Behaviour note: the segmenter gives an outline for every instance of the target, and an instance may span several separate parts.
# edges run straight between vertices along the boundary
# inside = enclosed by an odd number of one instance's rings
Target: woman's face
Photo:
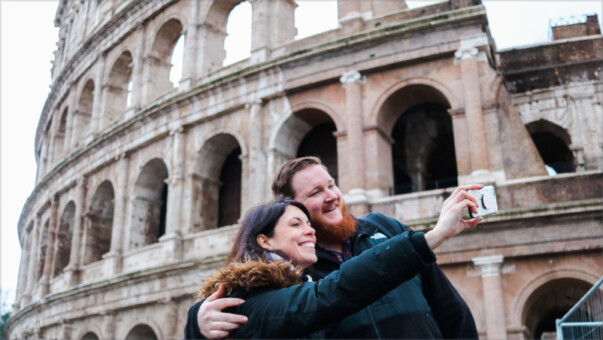
[[[258,236],[258,243],[264,248],[270,248],[281,251],[289,257],[295,265],[301,266],[305,268],[313,264],[318,260],[315,251],[315,246],[316,240],[315,235],[315,231],[311,226],[308,217],[296,206],[289,205],[285,209],[285,211],[276,224],[273,236],[269,238],[263,235]]]

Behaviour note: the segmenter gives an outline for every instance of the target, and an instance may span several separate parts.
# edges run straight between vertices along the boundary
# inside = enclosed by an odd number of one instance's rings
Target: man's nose
[[[332,189],[328,188],[327,190],[326,188],[326,199],[330,201],[336,199],[338,197],[336,191]]]

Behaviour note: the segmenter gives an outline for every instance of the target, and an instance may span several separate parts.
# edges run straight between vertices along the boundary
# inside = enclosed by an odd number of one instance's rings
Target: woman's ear
[[[271,246],[270,240],[267,236],[263,234],[259,234],[256,238],[258,245],[264,249],[269,250],[273,250]]]

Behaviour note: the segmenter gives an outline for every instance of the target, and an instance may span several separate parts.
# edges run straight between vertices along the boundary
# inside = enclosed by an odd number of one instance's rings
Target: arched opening
[[[570,310],[583,295],[589,290],[592,285],[586,282],[577,279],[567,278],[550,281],[540,287],[530,296],[526,302],[523,313],[523,318],[527,331],[527,339],[540,339],[546,334],[550,334],[556,332],[555,320],[561,317]]]
[[[138,324],[140,325],[135,326],[127,335],[125,339],[128,340],[157,340],[158,338],[157,336],[151,327],[147,325],[143,324]]]
[[[92,113],[94,97],[94,92],[95,88],[93,80],[88,80],[85,85],[81,93],[77,108],[74,113],[72,133],[74,140],[76,146],[80,144],[88,132]]]
[[[36,281],[38,281],[42,278],[44,271],[44,267],[46,259],[49,242],[49,219],[44,223],[44,227],[42,228],[39,246],[39,252],[37,269],[36,274]]]
[[[64,209],[59,223],[57,237],[57,246],[55,259],[53,278],[59,275],[69,263],[71,251],[71,247],[75,222],[75,213],[76,207],[74,202],[70,201]]]
[[[133,62],[132,54],[126,50],[118,57],[113,66],[109,75],[106,91],[107,91],[107,99],[105,103],[105,110],[103,120],[103,128],[107,127],[117,122],[123,118],[126,109],[128,105],[129,96],[131,89]]]
[[[87,332],[82,336],[81,340],[99,340],[99,337],[93,332]]]
[[[63,154],[63,153],[66,148],[64,147],[67,127],[67,123],[68,113],[69,108],[67,106],[63,111],[60,119],[58,128],[54,139],[55,147],[55,159],[59,159]]]
[[[181,47],[183,44],[183,27],[180,21],[176,19],[171,19],[162,25],[157,34],[151,48],[151,52],[148,60],[152,75],[149,79],[151,89],[149,99],[153,99],[166,93],[172,90],[174,86],[170,80],[171,72],[173,68],[172,62],[176,45],[180,42]],[[180,58],[177,63],[180,67],[180,73],[177,78],[181,77],[182,54],[180,54]]]
[[[222,68],[225,63],[225,58],[226,54],[225,47],[225,41],[227,34],[227,23],[231,12],[235,6],[242,2],[240,0],[223,0],[219,1],[213,1],[205,19],[204,29],[202,33],[202,37],[204,44],[202,66],[203,73],[210,73]],[[245,47],[240,49],[245,50]],[[244,27],[251,27],[246,25]],[[248,47],[246,50],[249,51]]]
[[[233,8],[229,14],[226,26],[226,37],[224,41],[225,57],[223,62],[223,66],[227,66],[250,57],[251,43],[252,21],[252,7],[249,1],[243,1]]]
[[[395,123],[391,137],[395,142],[392,148],[392,154],[394,181],[394,194],[398,194],[456,186],[457,178],[456,161],[451,119],[447,112],[446,107],[436,103],[423,103],[414,106],[405,111]]]
[[[311,108],[303,109],[291,115],[279,130],[274,142],[275,154],[275,165],[278,166],[286,161],[297,157],[310,156],[314,156],[319,157],[337,184],[339,178],[337,144],[337,140],[334,134],[337,128],[335,123],[329,115],[322,110]]]
[[[168,191],[168,170],[163,160],[156,158],[146,163],[136,181],[134,189],[134,194],[132,202],[132,215],[129,245],[129,249],[135,249],[158,242],[159,237],[165,234],[165,226],[167,209]]]
[[[184,49],[185,41],[185,37],[182,33],[178,39],[175,46],[170,60],[171,66],[169,79],[173,87],[179,87],[179,84],[182,78],[183,67]]]
[[[389,131],[393,142],[391,148],[393,183],[393,194],[400,194],[456,186],[458,181],[452,120],[447,110],[450,106],[443,94],[431,86],[423,85],[409,85],[395,92],[385,101],[379,113],[379,124],[385,131]]]
[[[84,258],[84,265],[101,260],[103,254],[109,252],[111,244],[111,239],[113,223],[115,196],[112,184],[108,180],[101,183],[94,194],[91,201],[90,207],[86,215],[85,241]]]
[[[242,175],[241,148],[238,142],[231,134],[218,134],[207,141],[201,149],[195,170],[194,180],[195,200],[195,210],[201,212],[194,217],[194,224],[204,229],[208,229],[235,224],[239,219],[241,211],[241,191]]]
[[[240,202],[241,190],[242,163],[240,159],[241,153],[240,147],[238,147],[227,156],[221,171],[220,178],[220,183],[218,211],[218,226],[225,226],[235,224],[240,216],[241,210],[240,204],[233,204],[230,202]]]
[[[526,127],[543,161],[548,168],[550,174],[575,172],[575,167],[573,153],[569,147],[571,144],[571,139],[566,130],[551,122],[541,119],[527,124]]]
[[[338,16],[337,1],[330,1],[300,0],[296,0],[298,6],[295,9],[295,24],[297,31],[296,40],[301,39],[327,31],[338,28],[339,23]],[[316,13],[321,13],[321,20],[316,20]]]

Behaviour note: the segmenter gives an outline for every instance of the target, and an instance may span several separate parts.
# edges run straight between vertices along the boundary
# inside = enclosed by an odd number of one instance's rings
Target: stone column
[[[249,110],[250,123],[249,128],[249,171],[248,175],[249,181],[249,198],[247,201],[250,206],[258,204],[266,200],[267,196],[265,191],[266,183],[271,177],[266,170],[267,166],[266,156],[263,150],[263,145],[262,141],[263,135],[263,125],[264,123],[262,111],[262,101],[258,99],[247,104],[245,109]],[[246,211],[247,207],[243,207],[242,211]]]
[[[455,60],[460,66],[460,70],[464,96],[465,108],[465,113],[467,121],[467,129],[469,141],[471,167],[472,175],[486,175],[489,171],[489,165],[487,143],[485,132],[484,117],[482,107],[478,61],[479,47],[487,46],[487,40],[484,42],[485,37],[477,38],[462,38],[460,44],[460,49],[455,52]]]
[[[198,57],[196,65],[197,70],[196,75],[200,77],[217,70],[222,67],[226,52],[224,48],[224,40],[227,34],[226,33],[225,28],[215,27],[207,22],[198,27],[199,43],[197,55]]]
[[[107,311],[104,315],[103,330],[103,334],[99,337],[102,339],[117,339],[115,330],[116,328],[116,315],[114,311]]]
[[[364,77],[357,71],[352,71],[344,73],[339,79],[345,88],[346,98],[347,134],[347,152],[346,150],[348,179],[349,187],[344,189],[349,195],[345,201],[351,206],[355,204],[358,208],[353,213],[362,215],[368,211],[367,200],[365,190],[365,169],[364,144],[363,135],[364,131],[363,114],[363,85],[365,81]]]
[[[191,1],[187,3],[190,6],[189,21],[185,34],[185,42],[183,56],[182,75],[179,85],[180,91],[185,91],[191,89],[194,85],[197,78],[196,70],[198,35],[197,29],[199,6],[198,7],[199,1]]]
[[[111,246],[109,252],[102,257],[106,260],[106,272],[116,274],[122,271],[123,236],[126,232],[127,218],[126,213],[129,199],[127,188],[128,190],[129,167],[130,159],[128,154],[122,154],[117,164],[119,176],[116,185],[114,215],[111,236]]]
[[[294,0],[282,0],[278,1],[264,0],[250,0],[252,7],[252,23],[251,54],[250,61],[254,63],[265,61],[270,58],[272,49],[289,41],[293,41],[297,32],[294,23],[294,12],[297,5]]]
[[[144,85],[142,82],[143,75],[142,58],[145,46],[145,31],[143,25],[138,25],[137,30],[138,37],[137,35],[136,45],[133,56],[132,78],[131,103],[126,107],[125,119],[131,118],[141,106],[142,102],[142,90]]]
[[[97,66],[95,78],[94,83],[95,81],[94,94],[92,108],[90,128],[89,132],[89,136],[85,137],[86,144],[87,143],[92,140],[100,131],[102,127],[102,115],[104,111],[105,113],[104,107],[100,107],[104,104],[103,98],[105,90],[103,85],[104,81],[104,72],[106,61],[106,55],[102,54],[99,58],[97,62]]]
[[[493,256],[486,256],[473,258],[473,262],[478,272],[481,276],[482,280],[484,307],[486,323],[486,333],[488,339],[507,339],[504,301],[501,277],[501,269],[504,257],[501,255],[495,255]]]
[[[160,237],[160,242],[164,244],[163,247],[166,254],[165,259],[180,259],[182,256],[182,247],[181,234],[182,236],[183,195],[185,179],[186,141],[186,133],[182,127],[177,127],[170,132],[172,139],[172,156],[170,160],[172,172],[167,180],[169,184],[168,191],[166,225],[165,235]]]
[[[74,227],[71,248],[69,263],[64,270],[65,275],[69,275],[67,281],[70,287],[79,283],[79,271],[81,267],[81,261],[83,257],[79,255],[83,253],[81,247],[81,239],[84,234],[85,222],[84,212],[86,205],[87,181],[87,177],[82,177],[78,179],[75,191],[76,204],[74,220]]]

